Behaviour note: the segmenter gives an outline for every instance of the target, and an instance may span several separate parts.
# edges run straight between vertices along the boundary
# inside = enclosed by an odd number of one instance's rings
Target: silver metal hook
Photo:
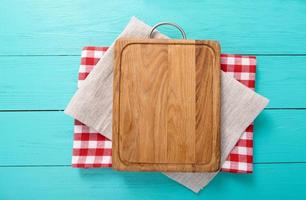
[[[159,26],[166,25],[172,26],[178,29],[182,35],[183,39],[186,39],[186,34],[184,30],[177,24],[168,22],[162,22],[158,23],[154,26],[153,26],[151,31],[149,35],[149,38],[152,38],[153,33],[155,29],[159,27]]]

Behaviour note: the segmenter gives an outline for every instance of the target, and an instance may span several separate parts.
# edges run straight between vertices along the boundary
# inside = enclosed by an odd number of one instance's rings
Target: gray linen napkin
[[[65,110],[65,113],[82,122],[88,126],[93,128],[111,140],[112,134],[112,94],[113,68],[114,46],[112,45],[100,60],[84,82],[82,86],[76,92]],[[245,129],[256,117],[264,108],[269,101],[248,88],[244,86],[234,79],[222,72],[221,75],[221,135],[221,165],[225,160]],[[193,191],[198,192],[209,183],[217,173],[164,173],[170,178],[182,184]],[[132,38],[147,38],[151,28],[143,22],[133,17],[119,37]],[[154,35],[155,38],[168,38],[157,32]]]

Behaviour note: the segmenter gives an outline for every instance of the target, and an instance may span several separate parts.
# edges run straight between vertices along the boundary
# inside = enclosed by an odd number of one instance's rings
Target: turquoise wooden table
[[[0,8],[0,125],[1,140],[0,151],[0,200],[23,199],[74,199],[140,199],[259,199],[306,199],[306,1],[298,0],[244,0],[230,1],[222,0],[182,1],[144,0],[80,1],[50,1],[40,0],[24,1],[2,0]],[[199,194],[194,193],[158,173],[121,173],[106,169],[82,170],[70,168],[71,156],[73,120],[64,114],[63,110],[76,88],[77,73],[81,48],[86,45],[110,45],[123,28],[133,14],[152,25],[160,21],[170,21],[178,23],[185,29],[190,39],[215,39],[221,41],[223,53],[247,54],[256,55],[258,59],[257,91],[270,99],[270,104],[258,118],[255,123],[255,142],[254,151],[255,161],[254,174],[240,175],[221,173]],[[170,36],[177,36],[176,32],[169,31]]]

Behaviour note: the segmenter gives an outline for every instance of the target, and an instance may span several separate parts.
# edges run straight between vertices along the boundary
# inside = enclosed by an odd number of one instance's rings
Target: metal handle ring
[[[186,39],[186,34],[184,30],[177,24],[168,22],[161,22],[159,23],[158,23],[154,26],[153,27],[149,35],[149,38],[152,38],[153,33],[155,29],[159,27],[159,26],[166,25],[172,26],[178,29],[182,35],[183,39]]]

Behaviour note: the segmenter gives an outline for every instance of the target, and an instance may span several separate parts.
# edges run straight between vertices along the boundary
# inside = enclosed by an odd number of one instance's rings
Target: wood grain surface
[[[115,50],[115,61],[113,119],[113,168],[121,170],[160,171],[215,171],[219,169],[220,153],[220,48],[218,43],[214,41],[174,40],[151,40],[121,39],[116,41]]]

